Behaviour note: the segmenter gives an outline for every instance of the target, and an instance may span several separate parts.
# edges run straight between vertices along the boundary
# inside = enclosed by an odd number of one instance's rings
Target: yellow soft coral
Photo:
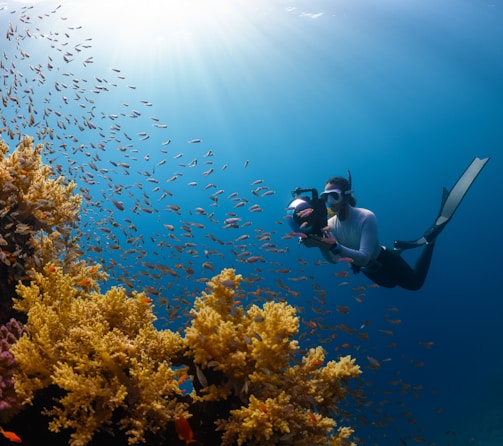
[[[70,222],[76,219],[81,202],[81,196],[73,194],[76,186],[75,182],[67,182],[63,176],[53,178],[52,168],[43,164],[41,156],[43,145],[33,146],[33,138],[25,137],[20,142],[18,147],[6,158],[9,148],[4,142],[0,140],[0,153],[5,157],[0,164],[0,181],[1,189],[0,196],[4,204],[3,212],[12,210],[21,216],[27,216],[35,218],[40,226],[47,227]]]
[[[217,423],[218,429],[225,430],[222,439],[222,445],[231,445],[236,443],[240,446],[244,444],[249,445],[259,445],[292,444],[309,446],[318,444],[322,445],[326,444],[328,432],[332,430],[336,424],[334,420],[328,417],[322,417],[299,407],[292,400],[292,395],[285,391],[282,391],[274,397],[260,400],[253,395],[250,396],[248,405],[232,411],[230,421],[221,420]]]
[[[214,291],[211,293],[203,292],[201,297],[197,298],[191,311],[193,318],[191,325],[185,330],[185,338],[191,349],[191,354],[194,358],[194,362],[204,368],[210,359],[219,358],[225,359],[224,363],[214,364],[219,369],[225,369],[227,373],[233,374],[233,370],[238,375],[245,366],[245,354],[242,348],[243,343],[242,334],[243,308],[234,305],[234,297],[241,280],[241,275],[236,275],[233,269],[224,269],[220,275],[214,277],[207,285]]]
[[[49,428],[55,432],[67,427],[72,430],[71,446],[84,446],[90,441],[94,433],[110,424],[115,410],[121,408],[125,413],[119,425],[127,433],[129,444],[136,444],[144,440],[145,431],[155,432],[168,422],[183,416],[188,417],[187,404],[177,399],[181,392],[169,359],[181,355],[183,342],[179,334],[169,331],[159,331],[152,325],[155,319],[149,299],[142,293],[135,293],[129,298],[123,288],[114,287],[102,295],[90,279],[80,279],[64,274],[61,268],[50,265],[43,272],[35,274],[30,285],[19,285],[15,308],[27,312],[30,335],[24,335],[11,349],[21,369],[14,377],[16,393],[26,403],[32,402],[37,390],[53,385],[65,391],[52,408],[47,408],[46,414],[52,417]]]
[[[269,444],[324,445],[329,441],[330,445],[351,444],[341,442],[349,438],[353,430],[348,427],[341,427],[333,434],[337,422],[327,414],[332,413],[345,395],[342,385],[346,380],[360,375],[360,369],[348,355],[337,361],[330,361],[323,367],[324,354],[322,348],[310,349],[300,365],[286,368],[282,373],[276,373],[257,371],[250,378],[250,382],[261,386],[249,385],[250,395],[248,405],[244,405],[239,409],[231,410],[229,419],[217,421],[218,429],[224,431],[222,445],[242,444],[253,445]]]
[[[220,275],[215,277],[207,284],[213,289],[212,293],[203,292],[202,297],[197,299],[191,313],[193,317],[192,323],[185,331],[185,338],[195,363],[202,368],[207,368],[209,363],[213,369],[225,372],[234,386],[238,385],[242,387],[247,385],[247,379],[255,370],[262,370],[269,374],[273,371],[278,372],[287,365],[292,354],[298,348],[297,341],[290,339],[298,332],[299,324],[294,308],[284,303],[266,303],[263,308],[253,305],[246,313],[241,305],[235,305],[234,296],[242,277],[231,269],[224,269]]]
[[[70,264],[80,253],[76,239],[72,238],[72,230],[78,221],[81,199],[79,195],[74,194],[76,183],[67,181],[63,176],[56,177],[50,167],[42,163],[42,145],[34,146],[31,138],[25,137],[20,142],[17,148],[9,155],[9,147],[0,140],[0,274],[7,279],[0,284],[0,319],[9,317],[11,309],[11,299],[15,293],[14,286],[20,280],[24,281],[29,280],[30,269],[40,270],[48,262],[58,262],[64,265]]]
[[[240,403],[241,408],[230,410],[228,419],[220,419],[216,422],[218,430],[223,431],[222,445],[243,444],[250,445],[273,444],[322,445],[329,441],[335,445],[347,438],[352,431],[348,428],[340,428],[333,434],[336,422],[330,415],[336,409],[338,401],[344,398],[345,392],[343,385],[346,380],[360,375],[360,369],[349,356],[324,364],[325,354],[321,347],[309,349],[298,365],[291,365],[298,350],[298,342],[292,338],[298,334],[299,322],[294,308],[283,302],[267,302],[261,308],[253,304],[247,311],[235,302],[235,295],[241,279],[232,269],[224,269],[221,274],[213,278],[208,284],[212,292],[205,292],[195,301],[191,325],[184,331],[187,345],[186,357],[192,357],[196,367],[196,377],[202,385],[199,393],[193,392],[194,401],[204,401],[231,398],[234,404]],[[206,383],[205,373],[216,371],[222,375],[218,383]]]
[[[345,381],[360,374],[360,369],[349,356],[325,363],[325,353],[321,347],[311,348],[301,357],[297,339],[299,321],[295,308],[284,302],[267,302],[263,306],[249,305],[246,309],[236,300],[242,277],[232,269],[225,269],[208,283],[208,289],[196,300],[184,338],[176,332],[155,329],[151,301],[144,294],[113,287],[103,294],[99,285],[107,276],[101,267],[84,260],[73,230],[78,222],[81,198],[74,194],[76,185],[62,177],[54,178],[52,169],[41,162],[42,145],[34,146],[31,138],[23,138],[14,152],[7,156],[9,148],[0,140],[0,267],[9,280],[0,292],[9,304],[19,278],[14,308],[27,316],[27,330],[11,349],[17,363],[14,381],[20,404],[44,404],[44,413],[50,417],[49,428],[53,431],[70,430],[70,446],[86,446],[97,432],[122,430],[131,445],[145,442],[147,434],[176,435],[175,423],[192,417],[195,439],[222,433],[221,445],[293,444],[346,446],[353,431],[348,427],[337,427],[332,415],[346,393]],[[54,400],[53,406],[37,401],[39,390],[46,390]],[[193,384],[191,395],[182,393]],[[189,381],[180,389],[189,374]]]
[[[242,277],[230,269],[225,269],[208,283],[209,289],[195,302],[190,325],[185,330],[185,337],[168,330],[156,330],[150,300],[144,294],[134,292],[129,297],[123,288],[113,287],[104,294],[100,292],[99,281],[104,277],[100,267],[77,262],[68,275],[62,267],[50,263],[34,275],[29,285],[18,284],[19,298],[15,300],[15,308],[27,314],[29,334],[24,334],[11,349],[20,368],[14,377],[16,393],[25,405],[33,403],[40,389],[59,389],[54,396],[55,404],[43,412],[51,418],[49,428],[56,432],[67,428],[72,432],[70,446],[84,446],[91,442],[95,433],[108,428],[123,430],[130,445],[145,441],[147,433],[175,432],[175,424],[193,417],[194,434],[187,437],[201,439],[217,429],[221,445],[295,444],[300,445],[348,444],[352,429],[338,426],[332,416],[345,393],[344,384],[347,379],[358,376],[360,369],[349,356],[325,364],[325,353],[321,347],[310,349],[301,357],[295,337],[300,326],[295,309],[286,303],[267,302],[261,308],[253,304],[246,310],[234,300]],[[191,395],[184,395],[180,386],[187,378],[190,373],[193,386]]]

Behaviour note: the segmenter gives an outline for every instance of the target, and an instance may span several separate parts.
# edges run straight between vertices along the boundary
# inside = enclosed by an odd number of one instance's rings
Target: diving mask
[[[331,189],[323,191],[320,195],[320,198],[327,203],[328,206],[336,205],[342,202],[344,197],[344,195],[350,195],[353,191],[351,190],[343,192],[339,189]]]

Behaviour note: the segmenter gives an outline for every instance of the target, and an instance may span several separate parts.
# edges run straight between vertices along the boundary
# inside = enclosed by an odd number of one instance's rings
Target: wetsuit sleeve
[[[368,213],[362,223],[361,228],[360,245],[358,250],[349,248],[340,244],[339,247],[341,257],[351,257],[358,266],[366,266],[371,260],[377,243],[378,237],[377,219],[373,213]]]

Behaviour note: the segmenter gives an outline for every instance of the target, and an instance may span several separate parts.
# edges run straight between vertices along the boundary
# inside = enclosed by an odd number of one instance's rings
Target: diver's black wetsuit
[[[414,291],[421,288],[427,275],[431,261],[434,247],[434,243],[425,245],[422,252],[418,258],[413,269],[401,256],[397,251],[392,250],[382,247],[380,254],[368,267],[362,268],[355,267],[355,271],[361,270],[367,277],[375,283],[383,287],[390,288],[399,286],[405,289]]]

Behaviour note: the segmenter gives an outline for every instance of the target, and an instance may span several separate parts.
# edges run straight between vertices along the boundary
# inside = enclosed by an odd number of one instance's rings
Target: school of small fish
[[[404,329],[396,307],[387,308],[381,318],[364,310],[368,293],[378,287],[359,284],[349,271],[350,259],[343,258],[336,266],[301,258],[305,252],[294,242],[284,218],[286,197],[279,201],[274,188],[256,174],[252,158],[232,162],[221,157],[217,147],[208,144],[203,135],[188,135],[179,140],[170,133],[170,123],[162,116],[156,115],[156,104],[144,98],[119,67],[111,67],[107,73],[93,72],[93,38],[80,26],[72,25],[62,6],[47,10],[41,5],[21,6],[14,11],[0,5],[0,23],[3,40],[0,68],[2,75],[0,94],[2,102],[0,136],[12,147],[26,134],[45,146],[45,161],[56,174],[77,182],[83,201],[79,238],[81,247],[86,256],[106,266],[111,281],[127,288],[146,291],[157,311],[159,324],[164,328],[180,327],[185,321],[188,310],[208,279],[225,267],[234,267],[245,279],[239,297],[242,304],[256,303],[268,300],[286,300],[299,309],[302,345],[325,345],[329,358],[352,353],[363,368],[365,383],[354,393],[358,411],[342,408],[341,416],[356,419],[354,424],[373,428],[394,425],[388,406],[407,407],[406,396],[419,396],[422,386],[405,382],[406,367],[423,367],[427,358],[407,358],[407,351],[399,351],[400,339],[395,332]],[[176,427],[181,439],[191,442],[190,424],[181,418]],[[423,433],[403,435],[403,442],[423,442]],[[373,388],[371,383],[378,376],[389,376],[385,387]],[[412,412],[403,408],[401,417],[411,425],[415,424]],[[434,340],[418,339],[426,352],[434,347]],[[1,430],[3,436],[17,443],[18,435]],[[379,444],[360,437],[358,443]],[[381,353],[386,342],[389,355],[384,357]],[[231,189],[220,185],[233,184]]]

